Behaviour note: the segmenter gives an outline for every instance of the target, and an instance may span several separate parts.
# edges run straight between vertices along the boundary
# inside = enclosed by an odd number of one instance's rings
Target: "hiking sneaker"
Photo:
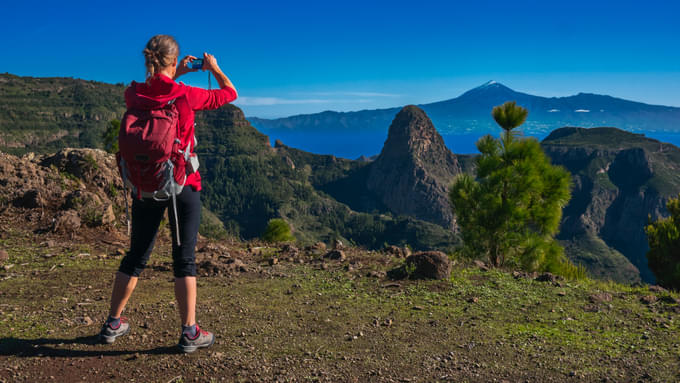
[[[210,332],[200,329],[198,325],[196,325],[196,333],[195,337],[191,337],[186,333],[182,333],[179,342],[178,346],[182,352],[186,353],[190,353],[195,351],[199,348],[204,348],[213,345],[215,338],[214,334]]]
[[[110,322],[106,322],[103,326],[99,336],[100,341],[104,343],[110,344],[114,342],[117,337],[122,336],[128,333],[130,329],[129,323],[126,317],[121,316],[119,323],[117,327],[113,327]]]

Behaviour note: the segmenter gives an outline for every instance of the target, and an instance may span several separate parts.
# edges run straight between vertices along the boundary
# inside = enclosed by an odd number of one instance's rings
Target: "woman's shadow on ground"
[[[113,345],[107,345],[100,343],[98,335],[93,335],[68,339],[50,338],[26,339],[22,339],[11,337],[0,338],[0,356],[39,357],[63,357],[67,358],[76,357],[119,356],[130,355],[130,358],[136,358],[137,354],[151,355],[160,354],[177,354],[181,353],[177,345],[156,347],[148,349],[137,349],[131,350],[121,349]]]

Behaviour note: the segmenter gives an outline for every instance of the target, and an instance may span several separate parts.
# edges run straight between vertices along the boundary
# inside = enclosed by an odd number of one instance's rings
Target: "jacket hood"
[[[184,83],[177,83],[165,75],[160,74],[153,77],[148,82],[142,83],[132,82],[125,92],[125,99],[128,108],[149,109],[157,109],[162,107],[172,100],[184,96],[186,92]]]

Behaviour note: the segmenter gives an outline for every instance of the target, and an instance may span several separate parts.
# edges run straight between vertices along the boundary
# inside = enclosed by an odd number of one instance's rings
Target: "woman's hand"
[[[202,70],[204,71],[208,70],[212,72],[213,76],[215,77],[219,84],[221,89],[227,87],[232,88],[236,93],[236,89],[226,75],[222,72],[217,63],[217,61],[213,55],[204,52]]]
[[[189,55],[183,58],[180,62],[176,70],[175,74],[174,79],[176,79],[182,75],[187,74],[185,73],[193,72],[197,71],[197,69],[193,69],[189,67],[189,62],[193,61],[193,60],[197,59],[196,57]]]
[[[209,70],[213,72],[218,71],[220,70],[217,61],[213,55],[204,52],[203,64],[202,71]]]

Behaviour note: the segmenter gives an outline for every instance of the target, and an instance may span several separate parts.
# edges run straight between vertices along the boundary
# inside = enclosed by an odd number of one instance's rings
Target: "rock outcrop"
[[[121,206],[124,206],[122,183],[119,176],[114,156],[101,150],[93,149],[72,149],[66,148],[52,155],[37,157],[30,153],[21,157],[0,153],[0,193],[3,197],[6,207],[4,214],[16,214],[24,216],[28,222],[36,231],[48,231],[73,236],[78,234],[86,227],[97,227],[113,225],[123,217]]]
[[[452,267],[450,259],[445,253],[437,251],[428,251],[426,252],[418,252],[406,258],[404,264],[388,272],[388,276],[393,279],[446,279],[450,277]]]
[[[651,282],[655,279],[647,266],[646,255],[648,244],[644,229],[650,216],[654,220],[667,214],[665,208],[666,202],[680,191],[680,149],[672,145],[663,143],[643,136],[612,128],[564,128],[556,130],[542,142],[542,146],[555,164],[564,166],[571,172],[574,184],[571,201],[564,209],[564,216],[559,235],[560,239],[577,243],[590,243],[587,249],[576,249],[580,246],[567,246],[567,255],[574,249],[592,256],[604,251],[592,248],[592,238],[599,238],[610,248],[622,254],[639,270],[643,280]],[[623,271],[630,275],[630,267],[624,267]]]
[[[408,215],[449,228],[456,226],[450,207],[447,193],[449,185],[461,171],[457,158],[445,145],[443,140],[424,111],[412,104],[403,108],[397,115],[389,128],[388,137],[380,154],[370,165],[369,175],[367,179],[367,188],[381,198],[384,205],[395,214]]]

